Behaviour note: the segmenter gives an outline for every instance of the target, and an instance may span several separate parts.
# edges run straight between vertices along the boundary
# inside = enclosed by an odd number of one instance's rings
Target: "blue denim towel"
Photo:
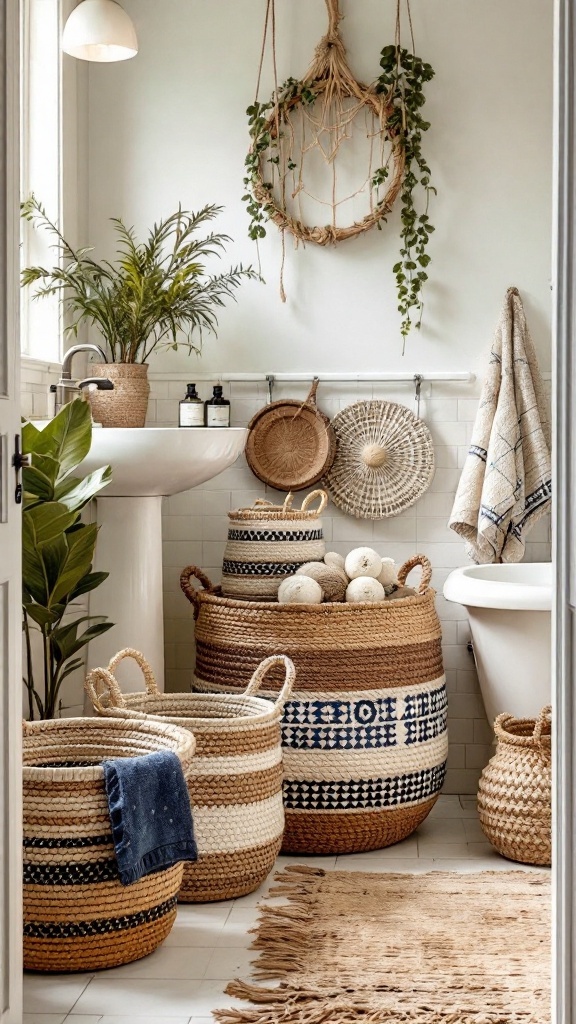
[[[122,885],[129,885],[149,873],[165,869],[180,861],[196,861],[197,853],[189,796],[180,761],[173,752],[164,751],[135,757],[103,761],[105,787],[120,878]]]

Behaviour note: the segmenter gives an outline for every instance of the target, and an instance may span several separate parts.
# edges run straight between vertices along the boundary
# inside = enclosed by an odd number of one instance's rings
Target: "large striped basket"
[[[275,601],[280,583],[306,562],[323,559],[325,552],[322,523],[319,517],[326,506],[328,497],[325,491],[315,490],[305,498],[300,509],[292,509],[293,494],[288,494],[282,506],[276,506],[260,498],[253,507],[235,510],[229,513],[229,530],[224,556],[222,578],[222,594],[232,598],[259,601]],[[320,502],[317,508],[310,508],[317,498]]]
[[[422,566],[418,595],[374,604],[288,605],[240,602],[225,598],[196,567],[184,569],[180,584],[195,608],[197,653],[195,675],[195,688],[205,691],[242,689],[261,658],[274,652],[283,652],[293,659],[298,675],[297,689],[287,703],[283,717],[285,829],[284,851],[300,853],[342,853],[382,848],[407,837],[425,818],[437,799],[444,780],[447,751],[447,701],[441,649],[441,631],[430,586],[431,566],[420,554],[401,567],[398,578],[403,584],[412,568]],[[205,591],[197,591],[191,584],[194,576],[202,583]]]
[[[199,855],[196,863],[185,863],[179,901],[200,902],[240,897],[257,889],[272,869],[281,845],[284,828],[284,814],[282,798],[282,758],[280,724],[284,704],[292,691],[295,675],[293,663],[285,656],[272,656],[259,664],[242,694],[160,693],[149,665],[139,652],[127,648],[112,659],[108,669],[94,669],[86,681],[86,687],[95,708],[100,714],[146,718],[153,716],[193,731],[197,745],[188,783]],[[113,673],[124,657],[134,658],[142,668],[146,685],[146,692],[122,694]],[[273,702],[255,696],[268,672],[274,668],[283,676],[282,689]]]
[[[167,750],[177,753],[186,776],[192,764],[195,742],[191,734],[168,723],[82,718],[25,723],[23,740],[24,928],[24,967],[30,970],[63,972],[109,968],[137,960],[152,952],[169,934],[176,915],[177,894],[182,880],[182,863],[145,876],[131,885],[123,886],[119,880],[105,790],[102,759],[130,757]]]

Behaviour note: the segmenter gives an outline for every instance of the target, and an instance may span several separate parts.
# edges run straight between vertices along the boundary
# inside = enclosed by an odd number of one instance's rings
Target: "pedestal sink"
[[[87,473],[103,465],[111,464],[113,481],[97,499],[97,517],[100,527],[96,552],[95,569],[109,571],[109,579],[90,595],[90,614],[105,615],[116,625],[113,629],[90,643],[88,650],[88,668],[106,665],[114,653],[124,647],[133,647],[144,652],[162,689],[164,680],[161,497],[188,490],[214,477],[234,463],[245,447],[247,432],[244,428],[142,428],[101,428],[93,430],[91,450],[79,469]],[[118,674],[122,688],[128,691],[142,688],[142,674],[130,662],[124,662]]]

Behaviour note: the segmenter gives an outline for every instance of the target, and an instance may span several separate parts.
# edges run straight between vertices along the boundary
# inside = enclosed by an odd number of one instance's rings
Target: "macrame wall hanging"
[[[402,336],[406,338],[412,326],[419,327],[422,319],[422,291],[430,258],[426,250],[432,228],[428,214],[428,200],[434,190],[421,147],[422,134],[430,128],[420,112],[425,101],[423,86],[435,75],[431,66],[415,56],[409,0],[397,0],[395,42],[381,50],[381,74],[370,87],[358,82],[349,67],[339,25],[342,18],[338,0],[325,0],[328,13],[328,31],[316,48],[312,62],[302,80],[291,78],[278,86],[276,67],[276,21],[275,0],[267,0],[265,22],[255,101],[247,110],[252,143],[246,160],[245,197],[251,220],[249,234],[256,241],[266,235],[265,223],[272,220],[282,232],[281,298],[286,301],[283,279],[286,231],[299,243],[335,244],[356,236],[375,226],[381,228],[399,195],[401,201],[400,260],[394,265]],[[270,36],[275,90],[267,103],[258,100],[262,69]],[[401,46],[402,3],[406,5],[412,52]],[[419,191],[422,197],[417,210],[416,199]]]

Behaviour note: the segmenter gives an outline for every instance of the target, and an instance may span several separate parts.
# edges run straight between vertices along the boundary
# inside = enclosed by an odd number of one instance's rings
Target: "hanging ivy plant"
[[[245,161],[244,198],[250,218],[249,236],[257,242],[266,235],[266,222],[273,221],[282,231],[289,230],[297,240],[325,245],[351,238],[376,225],[381,230],[398,196],[401,202],[400,259],[394,266],[403,342],[413,328],[421,327],[423,307],[422,292],[428,277],[427,268],[431,260],[426,248],[433,230],[428,211],[430,195],[437,191],[431,184],[431,172],[422,152],[422,136],[431,126],[420,113],[425,102],[424,85],[434,77],[433,67],[400,46],[400,27],[397,21],[396,43],[381,50],[381,74],[370,88],[356,81],[349,68],[338,26],[340,14],[337,0],[326,0],[329,17],[329,30],[316,49],[314,59],[303,80],[290,78],[276,89],[268,102],[255,101],[247,110],[251,145]],[[333,132],[327,164],[331,166],[351,123],[360,111],[373,120],[365,135],[381,147],[381,165],[374,170],[371,146],[368,178],[348,200],[366,189],[371,193],[369,214],[347,226],[337,225],[335,212],[339,202],[332,200],[332,223],[311,226],[294,209],[294,199],[303,189],[304,154],[314,145],[324,149],[319,139]],[[298,146],[293,117],[304,116],[317,134],[313,142]],[[281,274],[281,296],[285,298]]]
[[[389,131],[399,136],[404,153],[404,169],[401,193],[401,260],[392,267],[396,278],[399,311],[402,317],[401,334],[405,340],[412,327],[421,328],[423,307],[422,290],[428,278],[427,268],[432,259],[426,251],[429,239],[434,230],[428,212],[430,195],[437,191],[431,184],[431,171],[422,153],[422,136],[431,126],[423,117],[420,110],[425,104],[424,84],[431,80],[435,73],[432,67],[405,49],[391,44],[382,50],[380,63],[382,70],[376,85],[377,92],[386,93],[393,108],[388,120]],[[381,167],[373,177],[373,187],[378,187],[388,170]],[[423,210],[418,214],[415,196],[421,189],[424,197]],[[417,319],[413,325],[412,311],[417,309]]]

